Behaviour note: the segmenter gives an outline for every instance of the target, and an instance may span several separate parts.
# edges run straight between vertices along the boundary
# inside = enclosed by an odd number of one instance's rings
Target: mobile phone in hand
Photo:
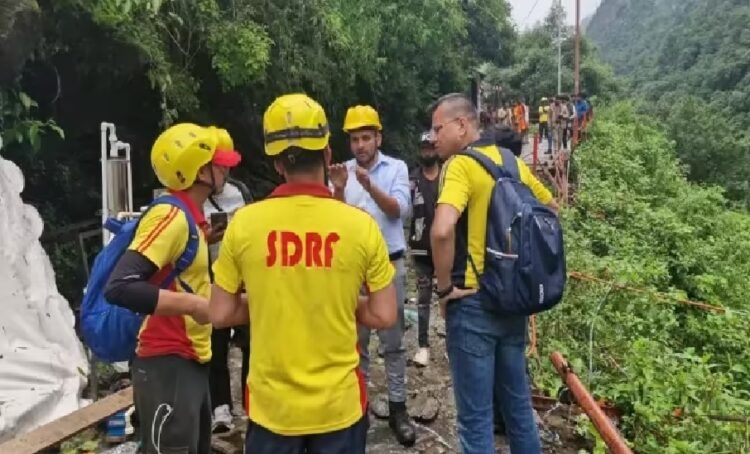
[[[224,212],[214,212],[216,213],[211,213],[210,217],[210,221],[211,227],[214,231],[224,230],[228,224],[228,213]]]

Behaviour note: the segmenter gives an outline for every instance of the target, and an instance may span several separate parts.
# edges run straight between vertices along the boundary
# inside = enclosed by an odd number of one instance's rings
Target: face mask
[[[438,158],[437,154],[432,156],[420,156],[420,162],[425,166],[431,166],[437,163],[438,162]]]

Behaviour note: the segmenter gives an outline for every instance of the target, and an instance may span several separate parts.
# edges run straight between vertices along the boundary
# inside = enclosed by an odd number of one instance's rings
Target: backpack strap
[[[176,207],[185,213],[188,225],[188,238],[187,243],[183,252],[175,262],[172,270],[161,283],[161,288],[168,288],[176,279],[190,294],[195,292],[184,280],[179,279],[179,275],[183,273],[193,262],[197,255],[200,243],[199,240],[199,234],[196,222],[188,208],[181,200],[172,195],[165,195],[159,197],[152,202],[151,206],[162,204],[168,204]]]
[[[484,154],[474,149],[468,149],[459,154],[470,157],[476,161],[495,181],[502,177],[511,177],[520,181],[520,175],[515,155],[509,150],[499,146],[497,147],[502,158],[502,165],[497,164]]]
[[[208,199],[208,200],[215,209],[219,212],[224,212],[224,211],[220,205],[216,202],[213,196],[209,196]]]
[[[508,173],[512,177],[520,181],[520,174],[517,159],[515,155],[508,149],[502,147],[498,147],[499,150],[502,157],[502,166]]]
[[[242,196],[245,203],[248,204],[254,201],[251,193],[248,187],[241,181],[232,177],[228,177],[226,181],[230,184],[234,185],[240,192]]]
[[[470,157],[479,163],[496,181],[503,176],[509,176],[520,181],[520,175],[515,155],[508,149],[502,147],[498,147],[504,165],[500,166],[493,162],[490,158],[474,149],[468,149],[460,154]],[[468,260],[476,277],[478,282],[481,276],[470,253],[467,251]],[[468,237],[467,242],[468,245]]]
[[[477,162],[493,179],[493,180],[497,180],[503,176],[500,171],[500,167],[495,163],[488,157],[482,153],[474,149],[470,148],[460,153],[460,155],[468,156]]]

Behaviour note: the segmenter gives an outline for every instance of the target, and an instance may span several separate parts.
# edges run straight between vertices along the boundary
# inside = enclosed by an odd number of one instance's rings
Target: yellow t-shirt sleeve
[[[553,198],[552,194],[534,175],[522,159],[516,158],[517,160],[520,178],[523,183],[530,188],[534,196],[543,204],[548,204]]]
[[[389,257],[386,243],[378,226],[373,219],[368,219],[369,226],[367,227],[366,250],[367,263],[365,275],[365,281],[370,292],[376,292],[385,288],[392,282],[395,274],[395,270],[389,259]]]
[[[129,249],[138,252],[149,260],[159,269],[175,262],[184,250],[188,239],[188,223],[185,215],[179,208],[166,204],[153,206],[140,221]]]
[[[470,180],[467,166],[469,158],[462,156],[455,156],[448,161],[443,167],[439,184],[439,191],[438,204],[449,204],[461,213],[465,210],[468,204],[470,192]]]
[[[237,245],[236,247],[238,223],[236,221],[239,216],[235,216],[229,223],[226,231],[222,240],[218,256],[212,267],[214,275],[214,283],[229,293],[237,293],[241,287],[242,283],[242,278],[236,255]]]

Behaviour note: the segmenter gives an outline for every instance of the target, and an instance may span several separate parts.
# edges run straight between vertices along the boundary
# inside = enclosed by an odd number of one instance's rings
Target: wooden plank
[[[132,387],[128,387],[114,394],[108,396],[88,406],[78,410],[27,433],[0,444],[0,453],[29,454],[40,452],[57,445],[67,439],[133,404],[133,394]]]

